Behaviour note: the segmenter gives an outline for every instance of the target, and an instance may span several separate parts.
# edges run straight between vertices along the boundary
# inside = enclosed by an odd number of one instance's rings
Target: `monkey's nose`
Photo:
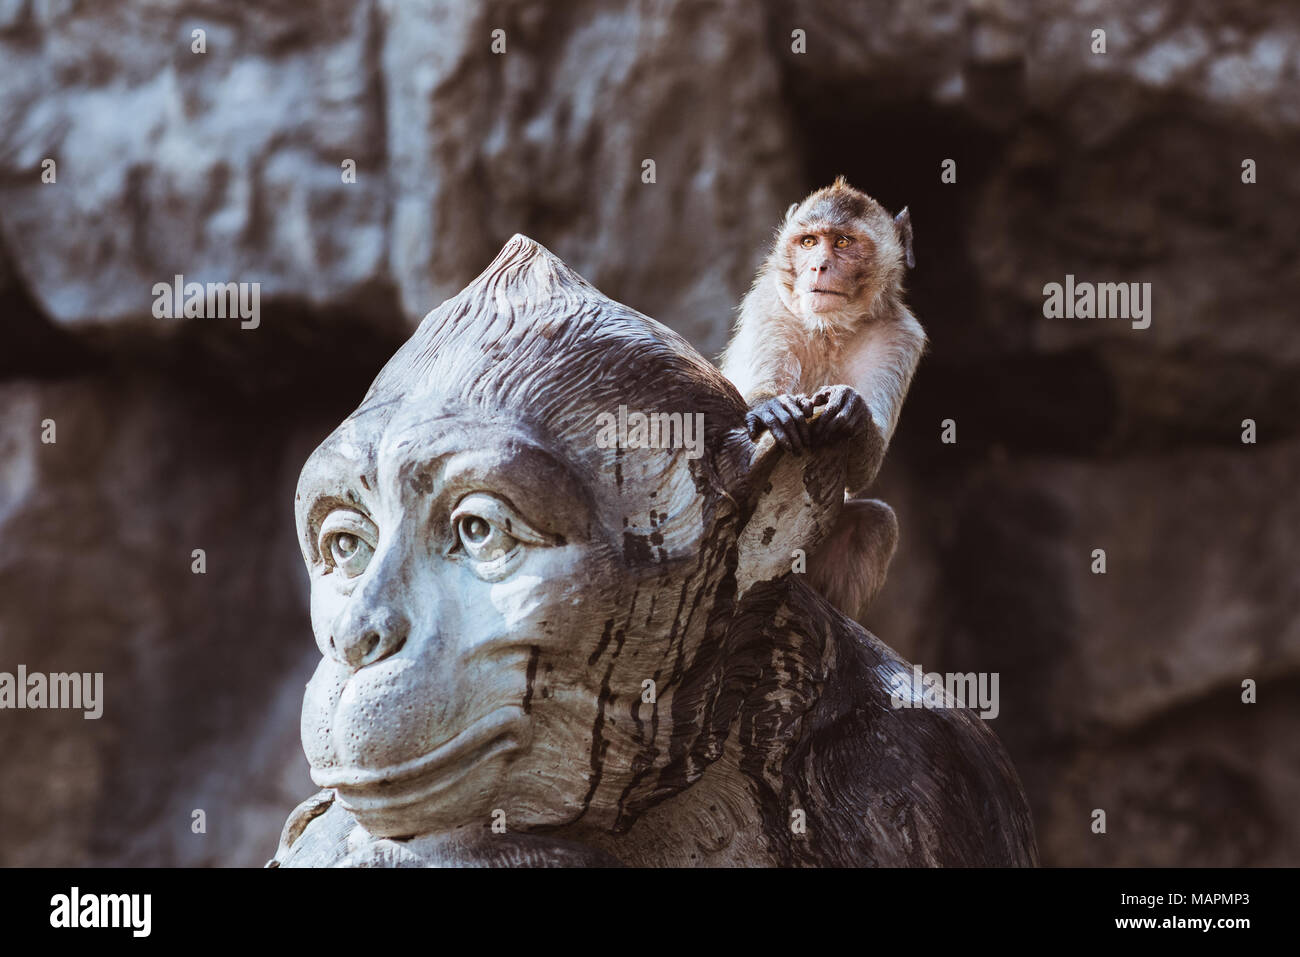
[[[405,643],[410,626],[404,615],[392,608],[377,608],[355,615],[346,610],[337,623],[329,642],[331,656],[355,671],[384,659],[399,650]]]

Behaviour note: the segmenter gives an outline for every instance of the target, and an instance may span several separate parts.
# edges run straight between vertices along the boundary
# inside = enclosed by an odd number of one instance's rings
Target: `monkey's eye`
[[[816,245],[817,241],[815,237],[810,235],[806,235],[799,241],[804,248],[811,248]]]
[[[454,542],[450,553],[461,553],[475,565],[474,571],[483,577],[495,577],[506,572],[525,544],[543,545],[548,543],[546,538],[526,524],[514,509],[497,497],[483,493],[475,493],[467,496],[458,503],[451,515]]]
[[[349,578],[357,577],[364,572],[374,551],[377,532],[372,523],[357,511],[339,509],[330,513],[322,523],[319,538],[319,552],[329,571],[336,569]]]
[[[851,244],[853,240],[849,237],[845,236],[841,236],[836,239],[834,246],[841,249],[845,248]]]

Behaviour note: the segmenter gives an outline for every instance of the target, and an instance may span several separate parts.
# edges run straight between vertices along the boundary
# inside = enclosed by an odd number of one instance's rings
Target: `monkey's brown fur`
[[[906,392],[926,343],[925,331],[903,302],[904,270],[913,265],[911,219],[906,207],[894,218],[876,201],[839,178],[788,209],[770,253],[741,306],[733,336],[720,365],[751,406],[752,431],[770,428],[776,439],[796,453],[811,444],[848,437],[857,444],[847,480],[848,500],[838,528],[809,563],[809,583],[849,616],[858,618],[883,583],[897,540],[897,521],[886,503],[856,497],[872,484],[895,428]],[[817,416],[816,406],[828,406]]]

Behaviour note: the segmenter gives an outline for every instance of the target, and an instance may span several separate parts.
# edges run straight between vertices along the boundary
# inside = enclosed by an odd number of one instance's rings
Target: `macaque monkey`
[[[921,326],[902,301],[904,269],[914,266],[910,215],[907,207],[892,218],[881,205],[840,178],[789,207],[770,254],[741,306],[733,337],[721,360],[721,368],[751,406],[746,422],[752,440],[768,430],[779,445],[796,454],[831,441],[852,441],[846,503],[838,527],[808,563],[809,583],[848,616],[858,618],[883,583],[898,537],[894,512],[882,501],[858,497],[874,480],[896,425],[900,409],[927,339]]]

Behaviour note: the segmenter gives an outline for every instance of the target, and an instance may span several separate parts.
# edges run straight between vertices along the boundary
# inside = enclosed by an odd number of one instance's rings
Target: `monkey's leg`
[[[891,507],[878,499],[848,499],[832,534],[809,559],[807,582],[845,615],[859,621],[884,583],[898,539],[898,522]]]

